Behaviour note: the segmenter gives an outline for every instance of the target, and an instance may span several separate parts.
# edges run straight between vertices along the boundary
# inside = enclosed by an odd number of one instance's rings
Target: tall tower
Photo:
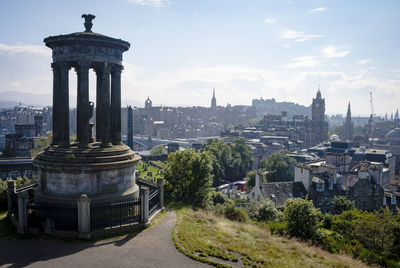
[[[211,107],[212,109],[216,108],[217,105],[216,104],[215,89],[214,87],[213,91],[213,95],[211,103]]]
[[[345,136],[344,138],[348,140],[352,140],[354,129],[354,124],[352,123],[351,116],[351,112],[350,103],[349,101],[348,106],[346,120],[344,123],[344,128]]]
[[[316,98],[313,98],[312,104],[311,133],[311,144],[316,144],[327,140],[328,132],[328,127],[326,122],[325,121],[325,99],[321,97],[321,93],[319,88],[316,95]]]
[[[128,122],[127,139],[127,143],[130,148],[133,149],[133,110],[131,106],[129,106],[128,109]]]

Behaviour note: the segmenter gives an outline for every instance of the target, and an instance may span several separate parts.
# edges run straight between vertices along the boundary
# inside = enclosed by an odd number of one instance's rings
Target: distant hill
[[[1,100],[0,103],[0,109],[3,108],[11,108],[19,104],[18,102],[12,101],[5,101]]]

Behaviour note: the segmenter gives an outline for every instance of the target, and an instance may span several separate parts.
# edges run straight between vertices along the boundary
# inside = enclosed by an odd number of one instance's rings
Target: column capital
[[[60,61],[62,62],[58,62],[56,63],[58,68],[61,70],[69,70],[71,67],[71,63],[66,61]]]
[[[77,63],[75,67],[75,70],[76,72],[81,71],[87,72],[90,68],[91,66],[91,62],[89,61],[77,61]]]
[[[108,75],[111,71],[111,67],[110,64],[106,63],[102,63],[101,65],[95,68],[95,69],[96,74],[108,73]]]
[[[122,65],[117,64],[113,64],[111,65],[110,66],[110,70],[111,74],[116,74],[121,73],[124,68]]]

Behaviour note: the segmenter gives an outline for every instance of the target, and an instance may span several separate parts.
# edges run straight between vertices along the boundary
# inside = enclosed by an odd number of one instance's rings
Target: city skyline
[[[2,14],[0,20],[1,26],[0,55],[0,91],[3,100],[8,100],[12,92],[29,100],[38,98],[51,105],[51,50],[43,45],[43,39],[48,36],[83,31],[83,21],[79,16],[84,13],[93,13],[97,17],[93,22],[93,31],[129,41],[133,46],[125,56],[122,91],[124,104],[143,105],[148,95],[155,105],[178,106],[210,106],[212,88],[216,89],[217,105],[251,105],[251,100],[261,98],[295,102],[309,107],[320,85],[322,94],[326,101],[327,114],[345,114],[349,100],[353,116],[370,114],[369,91],[373,92],[375,114],[394,113],[400,100],[400,65],[396,45],[399,41],[395,30],[400,21],[396,11],[399,4],[394,1],[379,2],[375,1],[335,1],[256,1],[251,3],[238,1],[204,1],[200,4],[196,2],[152,0],[121,0],[56,3],[49,1],[17,1],[0,3]],[[70,70],[70,91],[71,107],[76,103],[76,82],[74,71]],[[95,100],[95,75],[90,73],[90,99]]]

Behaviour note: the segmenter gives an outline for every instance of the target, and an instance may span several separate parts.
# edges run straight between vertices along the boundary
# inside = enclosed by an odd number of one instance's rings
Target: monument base
[[[93,143],[86,147],[80,147],[76,143],[66,147],[60,146],[51,146],[37,156],[34,160],[34,164],[38,169],[39,184],[36,196],[36,200],[40,202],[51,203],[61,203],[76,200],[84,193],[93,201],[110,201],[118,199],[135,198],[139,197],[139,188],[136,183],[135,172],[135,165],[141,159],[127,146],[122,144],[102,148],[100,143]]]

